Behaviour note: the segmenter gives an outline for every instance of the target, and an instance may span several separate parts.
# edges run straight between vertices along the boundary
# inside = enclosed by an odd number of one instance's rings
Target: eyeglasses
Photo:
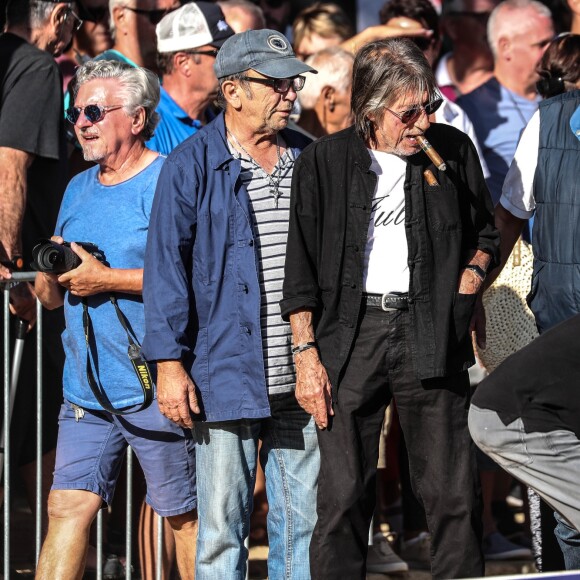
[[[432,101],[422,105],[417,104],[404,111],[398,113],[388,108],[385,109],[395,116],[404,124],[408,124],[416,120],[424,110],[427,116],[428,116],[435,112],[439,109],[443,102],[443,98],[437,98]]]
[[[252,77],[244,76],[240,77],[240,80],[255,82],[269,86],[273,88],[276,93],[286,93],[292,85],[294,91],[298,92],[304,87],[305,81],[305,77],[301,75],[295,77],[278,79]]]
[[[219,50],[217,49],[208,49],[206,50],[188,50],[182,51],[187,54],[198,55],[206,55],[214,57],[214,58],[217,57]]]
[[[148,10],[124,6],[128,10],[137,14],[146,16],[152,25],[157,25],[161,21],[164,16],[168,14],[172,10],[162,10],[160,9]]]
[[[111,111],[122,108],[124,105],[105,106],[94,104],[83,107],[79,107],[71,106],[66,110],[65,115],[69,122],[74,125],[78,120],[82,111],[90,123],[94,124],[102,120],[109,111]]]
[[[71,8],[67,8],[66,17],[72,16],[73,18],[73,32],[75,32],[79,30],[83,23],[83,21]]]

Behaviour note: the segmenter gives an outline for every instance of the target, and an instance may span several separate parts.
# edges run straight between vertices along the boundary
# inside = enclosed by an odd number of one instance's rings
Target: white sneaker
[[[407,564],[397,556],[391,547],[386,537],[381,533],[376,533],[373,537],[373,545],[369,546],[366,566],[367,572],[376,573],[402,573],[407,572],[409,568]]]
[[[401,556],[408,564],[412,569],[431,570],[431,550],[430,535],[426,532],[421,532],[417,537],[406,541],[403,541],[401,547]]]

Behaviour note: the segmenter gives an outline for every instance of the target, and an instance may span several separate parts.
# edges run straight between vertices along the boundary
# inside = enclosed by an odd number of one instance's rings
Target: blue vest
[[[580,89],[548,99],[540,104],[540,133],[538,161],[534,179],[534,196],[536,204],[536,214],[533,231],[533,241],[535,260],[529,304],[534,314],[539,331],[543,332],[558,323],[580,312],[580,142],[570,129],[570,118],[580,103]]]

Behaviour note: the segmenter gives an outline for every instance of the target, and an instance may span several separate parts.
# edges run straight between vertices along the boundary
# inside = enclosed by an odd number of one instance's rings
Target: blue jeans
[[[564,559],[566,570],[580,570],[580,532],[572,527],[556,512],[554,514],[557,521],[558,522],[554,532],[561,549]]]
[[[258,451],[258,439],[262,440],[260,460],[265,473],[269,509],[267,525],[269,541],[268,576],[271,580],[306,580],[310,579],[309,562],[309,545],[316,518],[316,491],[319,466],[319,455],[315,425],[311,417],[300,408],[293,393],[270,395],[271,418],[195,424],[199,526],[196,561],[196,580],[235,579],[244,580],[248,554],[243,541],[248,537],[250,516],[252,510]]]

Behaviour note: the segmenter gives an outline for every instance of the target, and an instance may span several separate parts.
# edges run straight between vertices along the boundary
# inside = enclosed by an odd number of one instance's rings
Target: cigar
[[[417,135],[416,139],[419,144],[421,148],[427,155],[437,168],[437,169],[441,171],[445,171],[447,167],[444,161],[425,137],[421,135]]]
[[[423,172],[426,181],[429,186],[438,186],[439,184],[433,173],[428,169]]]

